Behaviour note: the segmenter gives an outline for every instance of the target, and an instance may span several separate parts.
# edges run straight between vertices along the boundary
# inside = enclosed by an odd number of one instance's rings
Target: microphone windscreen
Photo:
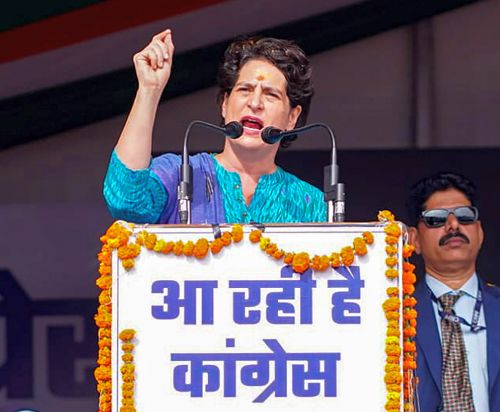
[[[283,131],[279,129],[272,126],[267,126],[269,127],[264,128],[261,133],[261,137],[264,142],[268,144],[274,144],[278,142],[282,139],[283,135]]]
[[[239,138],[243,133],[243,127],[241,123],[237,121],[233,121],[231,122],[230,122],[224,126],[224,135],[230,138],[233,139]]]

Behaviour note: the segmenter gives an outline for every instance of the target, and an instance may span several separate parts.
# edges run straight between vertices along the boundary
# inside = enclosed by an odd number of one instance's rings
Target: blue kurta
[[[191,216],[193,224],[208,223],[247,223],[251,222],[272,223],[326,222],[326,207],[323,197],[323,193],[313,186],[278,167],[274,173],[261,176],[250,204],[246,204],[241,187],[241,181],[238,173],[225,170],[212,155],[202,153],[189,157],[193,170],[193,194]],[[177,187],[179,183],[179,167],[181,163],[181,156],[173,154],[165,154],[154,159],[149,168],[135,171],[127,168],[113,151],[104,184],[104,195],[109,209],[114,218],[139,223],[179,223],[177,205]]]

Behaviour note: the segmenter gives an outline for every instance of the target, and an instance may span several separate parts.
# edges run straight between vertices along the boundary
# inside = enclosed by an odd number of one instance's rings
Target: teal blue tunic
[[[194,194],[195,202],[192,223],[283,223],[322,222],[326,221],[326,207],[323,197],[323,193],[313,186],[278,167],[274,173],[261,176],[250,204],[246,204],[241,187],[241,180],[238,173],[225,170],[213,156],[204,153],[191,157],[194,171]],[[104,185],[104,195],[110,211],[114,218],[140,223],[177,223],[176,191],[179,179],[178,175],[179,155],[166,154],[154,159],[150,167],[146,169],[135,171],[128,169],[113,151]],[[217,210],[217,203],[222,203],[222,207]],[[205,207],[211,203],[215,205],[211,208]]]

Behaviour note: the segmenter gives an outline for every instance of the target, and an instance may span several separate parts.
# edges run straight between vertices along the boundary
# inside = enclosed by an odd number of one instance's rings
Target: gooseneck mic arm
[[[338,182],[338,170],[335,138],[332,129],[324,123],[312,123],[312,124],[287,131],[283,131],[271,126],[264,128],[261,134],[263,141],[269,144],[273,144],[279,142],[282,138],[304,132],[316,128],[321,128],[326,129],[330,136],[332,144],[331,155],[331,164],[324,168],[324,199],[327,204],[328,212],[328,222],[343,222],[345,219],[345,185]]]
[[[188,126],[185,133],[184,138],[182,158],[180,169],[180,181],[177,193],[179,222],[182,224],[191,224],[191,205],[193,189],[192,180],[193,182],[193,176],[192,168],[189,162],[189,154],[187,144],[189,135],[192,127],[195,126],[200,126],[223,133],[227,137],[234,139],[240,137],[243,133],[243,127],[241,123],[236,121],[231,122],[222,127],[217,126],[210,123],[198,120],[193,120]]]

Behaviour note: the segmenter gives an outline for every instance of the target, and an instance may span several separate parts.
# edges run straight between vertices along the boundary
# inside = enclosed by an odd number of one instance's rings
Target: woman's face
[[[260,134],[262,129],[268,126],[272,126],[284,130],[293,129],[301,111],[301,106],[291,108],[287,92],[287,83],[286,79],[280,70],[267,60],[255,59],[247,62],[241,67],[238,78],[230,94],[226,95],[222,104],[222,115],[226,123],[233,121],[238,121],[242,123],[244,130],[242,137],[235,140],[248,145],[267,145],[261,139]]]

